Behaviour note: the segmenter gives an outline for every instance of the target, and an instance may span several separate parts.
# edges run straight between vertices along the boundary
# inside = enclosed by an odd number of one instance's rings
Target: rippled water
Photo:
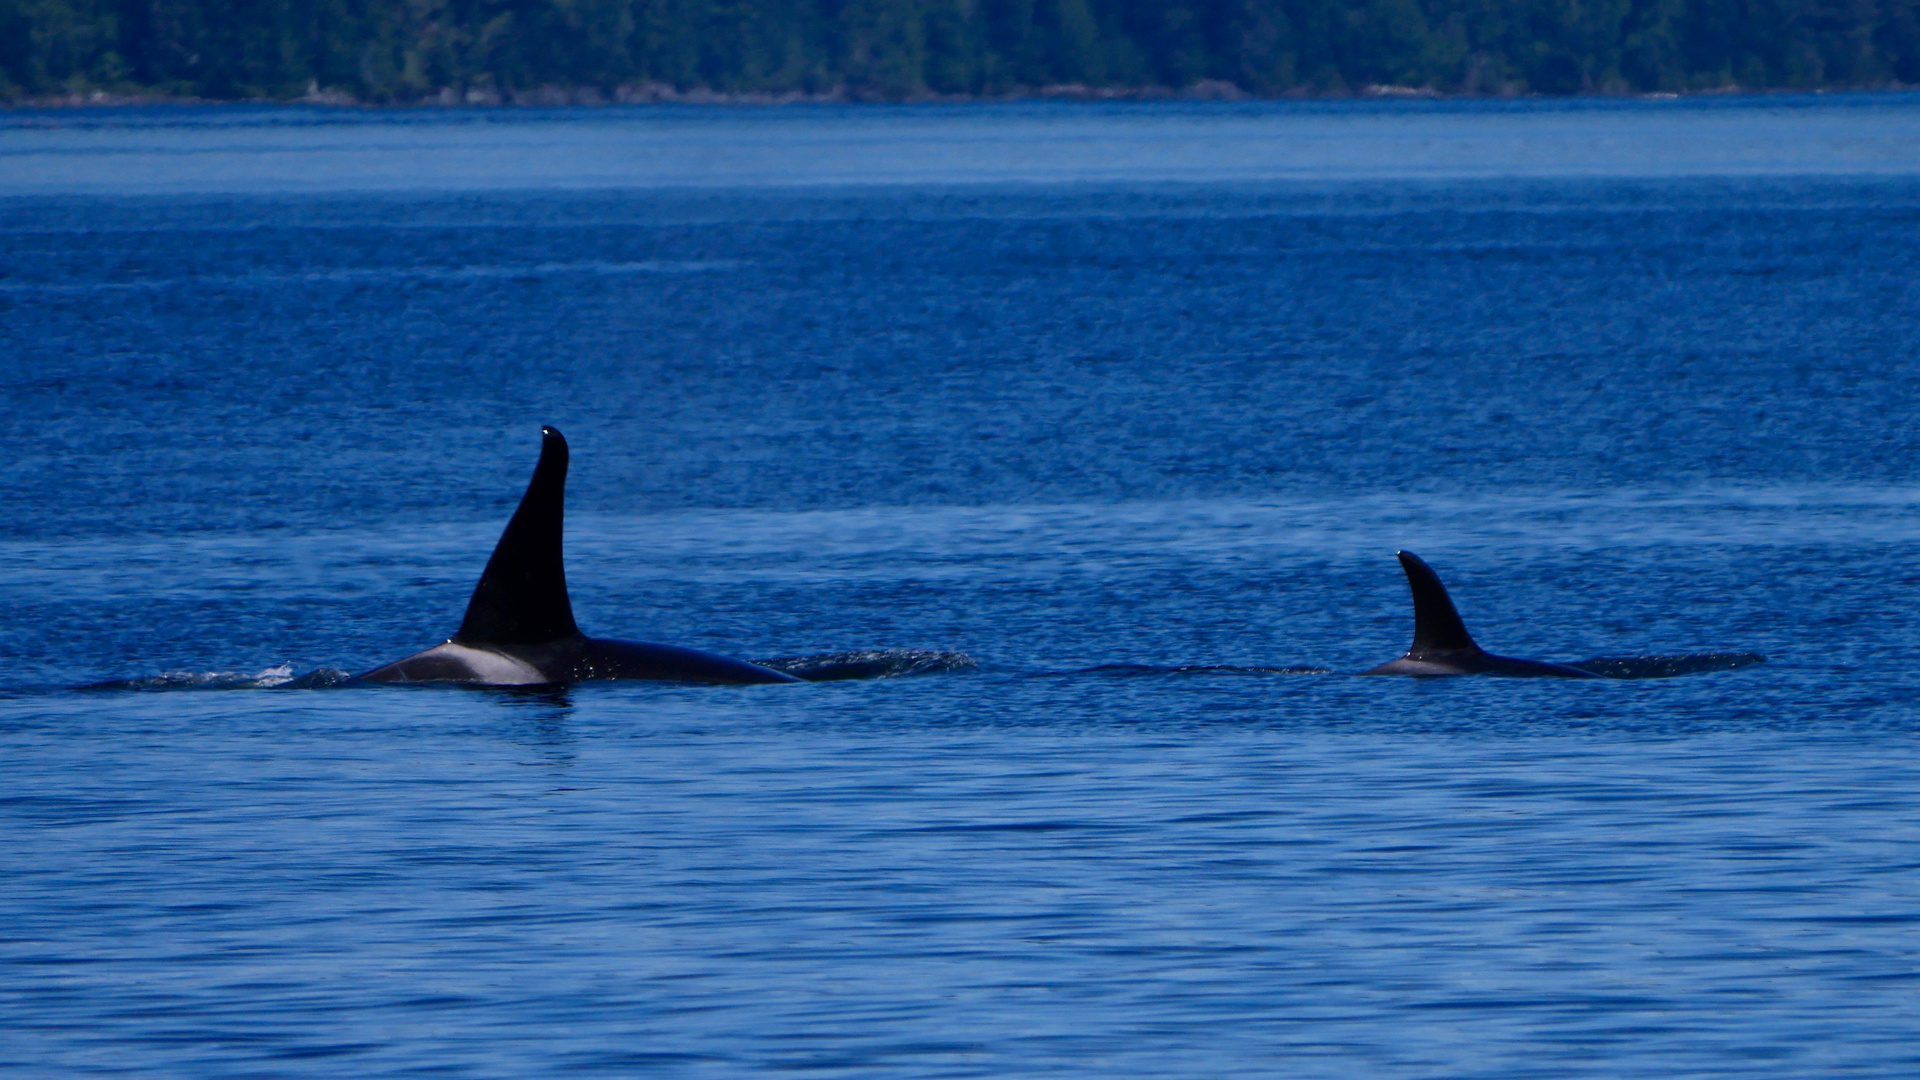
[[[690,160],[732,130],[791,149],[880,139],[905,164],[856,190],[746,154],[735,186],[687,190],[647,172],[591,184],[550,159],[501,184],[455,184],[409,140],[499,157],[501,132],[465,114],[206,112],[11,114],[0,139],[0,434],[0,1071],[25,1075],[1030,1075],[1408,1077],[1910,1075],[1920,1028],[1920,678],[1917,304],[1920,101],[1902,95],[1827,101],[1207,108],[947,111],[501,113],[513,139],[570,147],[641,135]],[[542,422],[573,441],[567,568],[583,628],[762,659],[887,657],[898,677],[739,689],[630,684],[529,691],[295,687],[316,669],[364,670],[447,635],[536,457]],[[1403,546],[1436,566],[1484,646],[1542,660],[1762,653],[1764,664],[1638,681],[1351,679],[1407,647]],[[1382,125],[1431,150],[1406,166],[1299,184],[1234,172],[1233,133],[1320,132],[1323,157],[1390,163]],[[1066,130],[1114,171],[987,176],[973,141]],[[1500,165],[1478,180],[1445,165],[1483,139],[1538,137],[1555,169]],[[251,155],[292,128],[301,189],[197,154]],[[97,163],[43,189],[19,180],[51,141]],[[174,178],[149,195],[117,168],[126,131]],[[1186,125],[1193,183],[1144,167]],[[1606,167],[1567,149],[1605,128]]]

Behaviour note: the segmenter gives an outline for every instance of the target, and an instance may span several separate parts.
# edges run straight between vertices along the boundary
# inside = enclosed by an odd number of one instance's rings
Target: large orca
[[[353,677],[352,682],[391,683],[435,682],[498,685],[543,685],[595,680],[661,680],[719,684],[785,683],[802,681],[790,675],[751,663],[687,648],[584,637],[574,621],[565,579],[562,554],[564,491],[570,453],[563,435],[552,427],[542,427],[543,445],[539,461],[521,503],[506,527],[474,591],[458,632],[447,642]]]
[[[1603,676],[1578,667],[1549,662],[1503,657],[1481,650],[1466,629],[1444,585],[1430,566],[1411,552],[1401,551],[1397,555],[1410,585],[1414,605],[1415,629],[1413,644],[1404,656],[1360,674],[1367,675],[1458,675],[1481,674],[1521,677],[1599,678]]]

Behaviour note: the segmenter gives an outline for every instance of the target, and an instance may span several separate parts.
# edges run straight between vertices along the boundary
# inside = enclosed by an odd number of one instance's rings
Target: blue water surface
[[[1920,96],[1695,101],[378,112],[235,107],[0,115],[0,1071],[12,1075],[1509,1077],[1910,1076],[1920,1064],[1920,702]],[[544,422],[572,440],[567,571],[586,630],[761,659],[914,649],[972,658],[932,674],[786,687],[596,685],[546,690],[295,688],[314,670],[362,670],[445,638],[533,467]],[[1396,548],[1433,562],[1486,647],[1545,660],[1750,652],[1764,665],[1632,681],[1352,679],[1406,649],[1412,621]]]

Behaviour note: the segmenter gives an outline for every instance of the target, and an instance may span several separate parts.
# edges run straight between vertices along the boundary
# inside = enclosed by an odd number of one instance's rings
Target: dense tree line
[[[685,92],[804,94],[893,99],[931,95],[994,95],[1073,85],[1131,91],[1196,86],[1262,95],[1353,92],[1372,85],[1472,93],[1546,93],[1859,86],[1920,83],[1920,0],[0,0],[0,97],[15,100],[107,90],[225,99],[298,97],[316,90],[367,101],[631,98]]]

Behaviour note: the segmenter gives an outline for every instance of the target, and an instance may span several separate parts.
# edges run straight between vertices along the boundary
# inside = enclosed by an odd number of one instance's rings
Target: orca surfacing
[[[563,436],[554,428],[544,427],[540,459],[522,501],[506,527],[472,595],[459,631],[447,642],[358,675],[351,681],[371,683],[452,683],[518,686],[601,680],[654,680],[725,684],[785,683],[803,681],[780,671],[690,648],[585,637],[575,623],[566,584],[562,555],[564,492],[570,452]]]
[[[1568,665],[1494,655],[1481,649],[1469,634],[1438,575],[1424,561],[1409,551],[1396,553],[1410,584],[1415,612],[1415,633],[1412,645],[1405,656],[1361,673],[1365,675],[1460,675],[1483,674],[1519,677],[1602,678],[1596,673]]]

